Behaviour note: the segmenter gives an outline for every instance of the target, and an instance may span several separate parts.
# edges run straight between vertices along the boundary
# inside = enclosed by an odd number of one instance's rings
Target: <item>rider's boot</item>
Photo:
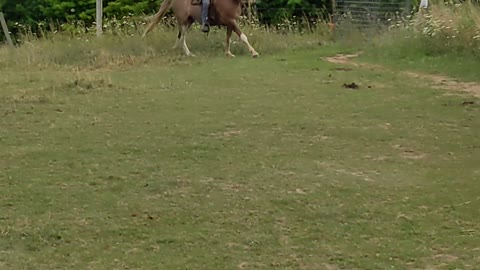
[[[202,32],[207,33],[209,32],[208,15],[210,0],[202,0],[201,16],[201,21],[202,25],[201,30]]]

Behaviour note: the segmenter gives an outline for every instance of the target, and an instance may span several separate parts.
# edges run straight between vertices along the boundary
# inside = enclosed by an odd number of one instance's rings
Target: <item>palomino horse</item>
[[[155,27],[170,8],[171,8],[176,18],[179,30],[174,48],[176,48],[181,42],[185,54],[189,56],[193,56],[186,44],[185,36],[187,31],[194,22],[199,22],[201,18],[201,5],[195,4],[195,1],[199,3],[199,0],[164,0],[160,7],[159,11],[156,13],[144,32],[143,37]],[[230,41],[232,33],[234,31],[247,46],[253,57],[258,57],[258,54],[250,44],[247,37],[239,28],[236,23],[236,19],[241,15],[241,0],[211,0],[209,15],[209,21],[211,26],[226,26],[226,45],[225,52],[226,56],[233,57],[235,56],[230,52]]]

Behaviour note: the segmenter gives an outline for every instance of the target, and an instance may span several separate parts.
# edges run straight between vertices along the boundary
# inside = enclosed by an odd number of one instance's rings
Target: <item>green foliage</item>
[[[260,22],[271,25],[274,24],[280,24],[286,20],[284,19],[307,18],[315,20],[320,16],[323,16],[326,10],[331,10],[331,1],[325,0],[257,0],[256,6]]]
[[[24,0],[14,1],[0,0],[0,8],[4,13],[7,19],[11,31],[15,33],[26,27],[35,33],[39,29],[38,24],[46,22],[49,23],[53,22],[59,24],[77,22],[81,21],[85,25],[90,25],[94,22],[95,18],[96,0],[65,1],[57,0]],[[159,6],[162,0],[143,0],[139,1],[129,0],[104,0],[104,16],[109,18],[120,17],[127,15],[139,15],[143,13],[149,13],[154,12]]]
[[[132,14],[136,14],[149,13],[159,8],[162,1],[160,0],[144,0],[140,1],[128,0],[117,0],[115,1],[109,1],[107,5],[104,10],[105,14],[110,17],[117,16],[123,16]]]
[[[96,0],[69,0],[65,1],[57,0],[22,0],[14,1],[0,0],[0,8],[6,16],[11,32],[22,32],[26,29],[33,32],[38,32],[39,28],[38,23],[53,23],[61,25],[65,23],[76,23],[81,22],[81,25],[91,25],[95,20],[95,16]],[[316,19],[318,14],[323,12],[330,2],[327,0],[259,0],[257,3],[258,14],[261,22],[268,24],[277,24],[281,23],[286,19],[305,18]],[[134,16],[154,13],[159,7],[163,0],[104,0],[104,16],[107,18],[121,18],[124,16]]]
[[[5,15],[9,23],[16,22],[22,22],[26,24],[34,24],[38,19],[39,14],[43,13],[42,9],[49,4],[44,0],[31,0],[9,1],[4,0],[0,4],[0,8]]]

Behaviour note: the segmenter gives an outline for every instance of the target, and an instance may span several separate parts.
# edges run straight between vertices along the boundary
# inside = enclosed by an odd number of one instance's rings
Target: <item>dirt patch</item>
[[[354,69],[350,68],[345,68],[339,67],[341,68],[335,68],[331,70],[340,71],[351,71]]]
[[[325,140],[327,140],[331,137],[323,135],[322,135],[316,135],[312,137],[311,136],[310,143],[317,143],[321,142]]]
[[[355,54],[339,54],[331,57],[327,57],[321,58],[331,63],[338,64],[347,64],[351,65],[358,66],[359,64],[352,62],[351,59],[359,56],[361,54],[359,53]]]
[[[401,145],[392,145],[392,148],[396,149],[401,151],[401,154],[400,154],[403,158],[408,159],[418,160],[423,159],[426,157],[426,154],[418,151],[412,150],[414,149],[407,148]]]
[[[355,83],[353,82],[349,84],[345,83],[343,85],[344,88],[353,89],[357,89],[360,87]]]
[[[229,138],[238,136],[247,131],[245,130],[226,130],[228,131],[212,133],[209,135],[219,138]]]
[[[438,260],[443,261],[449,263],[451,263],[459,259],[458,258],[458,257],[453,255],[445,254],[438,254],[432,257],[436,260]]]
[[[406,159],[420,160],[421,159],[425,158],[425,154],[421,153],[418,153],[406,151],[402,153],[402,157]]]
[[[8,96],[0,98],[0,103],[11,103],[38,104],[43,104],[50,103],[50,100],[51,101],[49,96],[44,94],[34,95],[30,95],[26,93],[26,91],[21,94]]]
[[[477,97],[480,97],[480,83],[472,82],[462,82],[450,77],[439,75],[424,74],[416,72],[408,71],[403,71],[402,73],[413,78],[417,78],[424,79],[431,81],[434,85],[434,87],[446,90],[457,91],[461,91],[470,93]]]
[[[462,104],[462,106],[474,105],[476,103],[472,101],[464,101]]]
[[[480,83],[474,82],[462,82],[448,76],[427,74],[418,72],[408,71],[401,71],[400,73],[406,76],[419,79],[426,80],[432,83],[432,87],[434,88],[452,91],[459,91],[468,93],[476,97],[480,97]],[[353,62],[352,59],[359,56],[362,52],[355,54],[340,54],[330,57],[325,57],[321,59],[331,63],[338,64],[342,64],[373,69],[379,69],[389,71],[387,70],[393,71],[383,66],[374,64]]]

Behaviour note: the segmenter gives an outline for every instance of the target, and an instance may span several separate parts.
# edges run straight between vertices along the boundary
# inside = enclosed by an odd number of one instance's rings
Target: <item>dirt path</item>
[[[419,78],[428,81],[433,88],[454,91],[459,91],[468,93],[476,97],[480,98],[480,83],[474,82],[461,82],[453,78],[447,76],[427,74],[418,72],[410,71],[400,71],[400,73],[406,76],[414,78]],[[323,60],[331,63],[338,64],[342,64],[360,67],[379,69],[386,70],[391,70],[386,67],[381,65],[366,63],[360,63],[352,61],[353,58],[357,57],[360,53],[356,54],[341,54],[330,57],[324,57]]]

